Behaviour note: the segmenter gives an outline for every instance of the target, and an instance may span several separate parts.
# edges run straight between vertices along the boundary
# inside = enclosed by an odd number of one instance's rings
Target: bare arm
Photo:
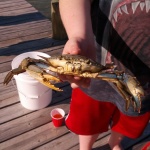
[[[73,42],[75,41],[75,42],[80,44],[78,48],[78,50],[74,50],[79,52],[75,52],[72,50],[66,51],[64,48],[64,53],[75,53],[75,54],[79,53],[83,55],[88,55],[86,54],[85,53],[86,51],[91,54],[92,54],[91,52],[94,46],[94,38],[92,28],[90,11],[91,5],[91,0],[61,0],[59,1],[60,11],[61,17],[67,33],[69,40]],[[92,56],[93,58],[95,54],[93,54]],[[94,51],[92,52],[94,53]],[[89,55],[90,56],[92,55]]]
[[[63,54],[78,54],[86,56],[90,58],[95,59],[96,55],[95,51],[94,38],[91,21],[91,17],[90,13],[91,9],[91,0],[60,0],[59,3],[61,17],[65,28],[69,39],[66,44],[63,50]],[[77,77],[69,76],[62,76],[60,77],[64,80],[68,80],[73,88],[80,86],[85,87],[89,86],[90,82],[90,79],[81,78]]]
[[[62,20],[68,35],[69,39],[75,37],[84,38],[82,39],[89,37],[89,38],[93,36],[92,27],[91,25],[90,10],[91,3],[90,0],[60,0],[60,11]]]

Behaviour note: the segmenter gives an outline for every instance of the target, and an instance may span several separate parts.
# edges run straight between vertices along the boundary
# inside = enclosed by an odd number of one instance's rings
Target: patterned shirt
[[[93,26],[93,30],[96,38],[96,42],[98,43],[97,56],[97,61],[103,65],[113,62],[117,66],[116,70],[123,70],[124,72],[136,77],[144,89],[145,93],[145,96],[142,101],[142,106],[140,114],[132,108],[132,103],[127,111],[125,109],[126,105],[126,101],[122,97],[117,91],[113,84],[107,82],[102,80],[92,79],[90,87],[87,89],[82,88],[82,90],[90,96],[97,100],[102,101],[108,101],[114,103],[120,110],[122,112],[127,115],[132,116],[136,116],[144,113],[150,110],[150,28],[149,24],[150,20],[150,0],[137,0],[139,1],[131,0],[94,0],[92,6],[91,14]]]

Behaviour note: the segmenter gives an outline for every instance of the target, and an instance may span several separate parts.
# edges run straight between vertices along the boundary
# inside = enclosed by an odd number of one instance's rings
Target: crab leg
[[[141,86],[139,86],[139,84],[137,80],[133,77],[129,75],[124,74],[126,73],[120,74],[118,74],[118,72],[116,73],[103,73],[99,74],[96,78],[110,82],[112,82],[117,88],[120,93],[124,98],[126,101],[126,109],[127,111],[131,102],[134,108],[135,109],[139,112],[140,112],[141,106],[141,97],[144,96],[144,92]]]
[[[38,56],[42,58],[43,59],[36,59],[28,57],[23,60],[22,61],[18,68],[14,69],[8,73],[5,79],[4,80],[4,84],[8,84],[11,79],[13,76],[23,72],[27,71],[28,74],[37,80],[44,85],[58,91],[62,90],[52,85],[57,82],[61,82],[61,80],[54,76],[48,73],[47,70],[50,71],[60,74],[63,74],[77,76],[87,78],[95,78],[109,82],[113,83],[116,87],[118,91],[126,101],[126,111],[129,107],[131,102],[134,108],[134,109],[140,112],[141,106],[141,102],[142,98],[144,95],[144,91],[142,87],[139,83],[136,78],[124,73],[123,71],[113,70],[117,67],[115,65],[111,64],[104,66],[90,59],[83,56],[66,54],[66,55],[53,56],[48,58],[42,56]]]
[[[112,82],[115,86],[119,92],[123,97],[126,101],[126,110],[128,110],[129,106],[132,101],[132,97],[130,92],[128,90],[126,86],[122,81],[123,79],[123,77],[120,73],[120,75],[113,73],[103,73],[99,74],[96,78],[107,81],[108,82]]]
[[[11,80],[14,75],[17,75],[26,71],[24,68],[23,70],[21,66],[19,66],[19,67],[10,71],[6,76],[3,83],[5,85],[7,85]]]
[[[26,70],[29,75],[40,82],[42,84],[57,91],[62,91],[62,90],[58,88],[53,85],[55,83],[61,82],[62,81],[58,78],[49,74],[45,71],[35,65],[30,65]],[[36,73],[35,71],[36,69]]]
[[[32,77],[37,80],[42,84],[57,91],[63,91],[52,84],[60,82],[62,81],[58,78],[48,73],[42,68],[37,65],[39,65],[45,68],[49,67],[48,66],[48,64],[42,60],[32,59],[28,57],[29,58],[25,58],[21,63],[18,68],[11,70],[6,76],[3,83],[5,85],[7,85],[10,81],[14,75],[17,75],[21,73],[26,72]]]
[[[124,74],[124,81],[126,85],[126,86],[129,90],[132,95],[133,95],[134,99],[133,103],[134,107],[135,109],[135,107],[138,108],[138,112],[140,112],[141,104],[142,96],[143,98],[145,94],[143,89],[140,85],[140,84],[136,78],[126,74]]]

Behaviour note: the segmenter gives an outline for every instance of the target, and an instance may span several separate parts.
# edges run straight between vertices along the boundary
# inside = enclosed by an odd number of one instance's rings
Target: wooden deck
[[[32,149],[47,150],[79,150],[78,136],[68,131],[65,125],[59,128],[55,128],[51,122],[51,118],[49,114],[52,109],[56,107],[63,108],[67,114],[69,110],[69,106],[71,93],[71,88],[67,82],[59,84],[57,85],[65,91],[61,92],[57,92],[53,91],[53,95],[52,102],[49,106],[41,110],[35,111],[28,110],[21,106],[19,100],[17,91],[14,85],[10,82],[8,86],[3,86],[3,81],[5,76],[11,68],[11,61],[15,56],[24,52],[33,51],[37,51],[44,52],[50,55],[56,54],[61,52],[63,48],[65,41],[61,41],[55,40],[51,38],[51,22],[39,13],[37,10],[24,0],[0,0],[0,150],[28,150]],[[150,141],[150,124],[149,124],[142,136],[139,139],[133,140],[126,138],[123,142],[123,146],[125,150],[140,150],[142,145],[147,141]],[[108,132],[101,134],[98,139],[95,143],[93,147],[94,150],[109,150],[108,146],[107,141],[110,135],[110,130]]]

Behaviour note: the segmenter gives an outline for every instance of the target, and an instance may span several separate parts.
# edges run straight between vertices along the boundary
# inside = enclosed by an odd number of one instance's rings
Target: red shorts
[[[136,138],[140,136],[144,130],[148,123],[150,119],[150,112],[148,112],[143,115],[136,117],[127,116],[120,112],[115,105],[109,102],[103,102],[95,100],[90,97],[77,88],[73,90],[72,94],[72,98],[70,107],[70,111],[66,119],[66,126],[73,132],[80,135],[91,135],[100,133],[108,131],[108,129],[111,123],[111,130],[118,132],[124,135],[125,136],[132,138]]]

